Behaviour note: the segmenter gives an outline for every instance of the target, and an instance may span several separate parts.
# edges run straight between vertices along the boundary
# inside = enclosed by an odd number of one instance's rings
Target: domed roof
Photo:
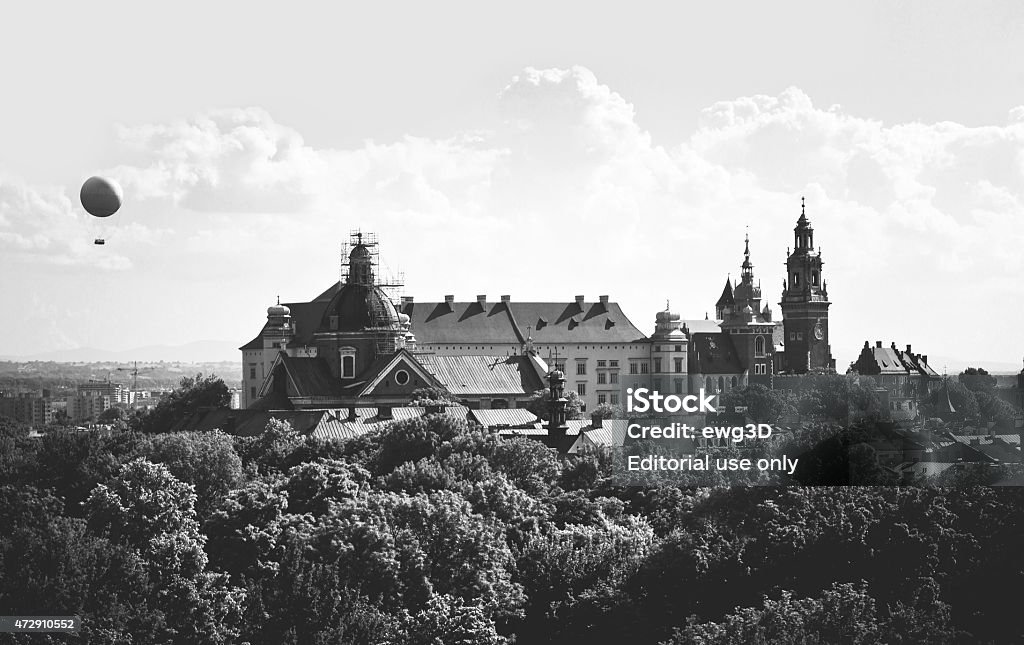
[[[273,305],[267,309],[267,316],[290,316],[290,309],[286,306],[280,304],[280,300],[279,297],[275,305]]]
[[[370,258],[371,254],[367,246],[363,244],[356,244],[350,253],[349,258],[351,259]]]
[[[680,314],[666,310],[665,311],[661,311],[656,314],[656,322],[663,323],[672,322],[676,322],[680,320]]]
[[[399,315],[393,304],[380,288],[369,285],[348,283],[337,292],[326,308],[321,323],[321,329],[329,331],[356,332],[372,327],[387,327],[399,323]],[[337,327],[332,329],[330,324],[331,316],[338,316]]]

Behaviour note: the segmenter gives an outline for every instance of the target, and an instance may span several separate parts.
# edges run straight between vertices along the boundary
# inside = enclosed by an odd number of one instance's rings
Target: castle
[[[836,370],[829,345],[828,298],[820,249],[814,247],[813,230],[802,201],[780,302],[782,321],[774,320],[754,274],[748,235],[738,283],[728,280],[715,307],[715,320],[684,320],[668,306],[656,315],[654,332],[648,337],[629,320],[619,305],[603,295],[591,302],[581,295],[562,302],[519,302],[504,294],[495,302],[481,294],[471,301],[456,301],[453,295],[436,302],[419,302],[409,296],[393,299],[387,289],[391,286],[377,275],[376,238],[354,232],[343,278],[310,301],[271,305],[263,329],[243,347],[243,406],[270,409],[302,409],[404,405],[418,388],[445,390],[471,407],[499,409],[520,407],[534,390],[543,389],[546,375],[557,368],[565,375],[566,385],[588,408],[622,402],[627,387],[647,387],[667,393],[689,394],[702,388],[715,394],[758,382],[772,388],[776,376]]]

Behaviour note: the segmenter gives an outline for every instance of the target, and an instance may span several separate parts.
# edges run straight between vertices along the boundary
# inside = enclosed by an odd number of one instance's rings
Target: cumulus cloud
[[[267,257],[300,270],[314,245],[331,245],[355,225],[376,229],[419,286],[447,291],[528,284],[534,298],[563,297],[576,267],[586,267],[587,280],[570,289],[606,283],[636,304],[678,301],[684,315],[699,316],[717,297],[724,272],[738,270],[744,225],[750,225],[756,264],[769,302],[777,302],[782,259],[804,194],[829,266],[829,283],[844,323],[833,326],[836,347],[859,347],[861,330],[849,322],[859,316],[886,325],[879,312],[894,313],[893,333],[910,336],[944,299],[961,300],[964,306],[1024,298],[1019,283],[992,274],[1020,275],[1024,230],[1024,107],[1011,109],[1007,124],[971,127],[949,122],[888,124],[832,106],[820,107],[800,88],[721,101],[704,109],[697,130],[686,141],[656,142],[638,121],[633,105],[583,66],[564,69],[524,69],[497,93],[501,124],[490,131],[463,130],[445,138],[406,137],[339,149],[318,149],[306,143],[298,131],[256,108],[218,110],[173,123],[119,128],[117,137],[126,162],[110,171],[133,199],[160,206],[169,217],[199,213],[183,233],[182,249],[200,259]],[[59,191],[0,185],[0,241],[27,252],[86,257],[72,242],[81,238],[71,201]],[[496,262],[492,242],[521,247],[517,266]],[[436,262],[437,245],[443,241],[460,259],[456,264]],[[35,212],[40,225],[14,224],[21,212]],[[650,311],[630,311],[636,323],[646,328]],[[153,231],[138,223],[138,240]],[[555,280],[549,273],[552,266],[565,268]]]
[[[33,186],[16,177],[4,176],[0,178],[0,245],[3,257],[10,262],[27,260],[57,266],[92,266],[104,269],[119,270],[131,267],[128,258],[116,252],[98,251],[93,242],[96,236],[104,234],[110,229],[111,223],[90,216],[60,188]]]

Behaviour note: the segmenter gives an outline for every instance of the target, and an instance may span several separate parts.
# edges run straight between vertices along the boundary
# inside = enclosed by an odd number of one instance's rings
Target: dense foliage
[[[398,423],[387,430],[338,443],[302,436],[276,421],[260,436],[243,438],[216,433],[54,433],[35,439],[14,424],[0,423],[0,606],[6,614],[81,615],[85,625],[81,636],[26,637],[18,642],[303,644],[307,643],[426,644],[664,643],[668,644],[1020,642],[1024,630],[1015,612],[1016,590],[1024,581],[1024,496],[1016,487],[940,489],[883,487],[625,488],[613,486],[607,454],[590,452],[561,459],[536,441],[498,438],[442,414]],[[834,441],[848,441],[845,431],[832,429]]]

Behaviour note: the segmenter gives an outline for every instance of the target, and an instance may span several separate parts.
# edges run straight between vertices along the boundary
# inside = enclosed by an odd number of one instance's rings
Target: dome
[[[279,303],[272,306],[267,309],[267,313],[268,317],[273,316],[290,316],[290,309],[287,307]]]
[[[371,255],[368,247],[363,244],[357,244],[352,250],[349,255],[349,259],[368,259]]]
[[[665,311],[661,311],[656,314],[656,322],[661,323],[676,322],[680,320],[680,314],[666,310]]]
[[[335,294],[325,310],[321,323],[321,329],[330,331],[351,332],[362,331],[372,327],[388,327],[396,325],[400,321],[398,311],[380,288],[370,285],[348,283]],[[337,327],[331,327],[331,316],[337,316]]]

